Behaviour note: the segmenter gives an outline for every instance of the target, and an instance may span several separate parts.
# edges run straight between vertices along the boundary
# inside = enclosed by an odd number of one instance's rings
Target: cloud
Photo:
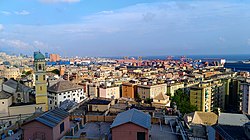
[[[1,14],[6,15],[11,15],[11,12],[7,11],[1,11]]]
[[[18,49],[23,49],[27,50],[28,49],[32,49],[33,47],[31,45],[20,40],[14,39],[6,39],[2,38],[4,39],[0,39],[1,45],[6,46],[13,47],[11,48]]]
[[[109,11],[102,11],[98,13],[100,14],[110,14],[115,13],[111,10]]]
[[[15,11],[14,13],[17,15],[29,15],[31,13],[25,10],[21,10],[23,11]]]
[[[49,50],[49,46],[43,42],[36,40],[35,41],[34,40],[32,44],[34,47],[34,49],[41,50],[39,49],[43,50],[47,50],[45,51]]]
[[[0,26],[0,32],[4,30],[4,27],[1,23]]]
[[[75,23],[63,23],[63,21],[58,24],[42,24],[38,26],[34,25],[6,25],[5,28],[12,31],[1,35],[4,37],[31,40],[30,44],[35,48],[45,48],[48,46],[59,46],[61,51],[69,54],[84,55],[84,53],[88,55],[108,55],[117,54],[114,52],[119,52],[123,53],[120,48],[128,48],[127,50],[136,49],[133,51],[124,51],[124,54],[130,54],[134,52],[141,55],[158,55],[164,53],[180,54],[189,53],[198,53],[202,52],[209,53],[219,53],[223,54],[232,52],[239,53],[246,51],[237,48],[238,44],[244,42],[250,45],[250,41],[242,37],[248,36],[248,32],[242,32],[250,29],[248,25],[250,12],[249,11],[250,5],[239,3],[234,3],[223,1],[216,2],[214,1],[194,1],[190,2],[174,1],[168,1],[157,3],[144,3],[113,10],[114,11],[103,11],[90,15],[84,16],[78,21],[72,21]],[[230,46],[236,50],[221,50],[214,48],[219,42],[221,46]],[[68,2],[70,1],[48,0],[40,0],[52,3],[63,2]],[[182,51],[188,46],[192,47],[193,52]],[[42,40],[47,43],[42,43],[37,40]],[[81,16],[80,11],[76,18]],[[226,35],[224,36],[217,36],[219,35]]]
[[[224,37],[220,37],[218,38],[219,42],[224,43],[226,42],[224,41],[226,41]]]
[[[39,0],[40,2],[45,3],[76,3],[81,1],[79,0]]]
[[[36,40],[30,43],[28,43],[18,39],[7,39],[3,38],[1,39],[0,40],[0,48],[6,49],[14,53],[24,52],[27,53],[31,53],[38,50],[47,51],[49,51],[49,46],[43,42],[41,41]]]
[[[248,39],[247,40],[247,45],[249,45],[250,47],[250,38]]]

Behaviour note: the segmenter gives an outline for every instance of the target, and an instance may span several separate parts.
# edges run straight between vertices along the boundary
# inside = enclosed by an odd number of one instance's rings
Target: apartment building
[[[190,88],[190,103],[198,108],[198,111],[209,112],[211,111],[211,98],[212,92],[211,94],[212,88],[209,84],[201,84],[197,86],[195,86]]]
[[[247,80],[241,83],[240,84],[240,91],[242,95],[242,112],[248,114],[250,114],[250,94],[249,96],[250,92],[249,94],[250,88],[250,79],[245,79]]]
[[[137,84],[129,83],[123,83],[122,86],[122,97],[129,98],[135,98],[136,97],[137,89]]]
[[[55,107],[59,107],[62,102],[66,100],[70,100],[75,102],[78,103],[79,103],[85,100],[86,99],[86,95],[84,94],[84,90],[82,86],[77,85],[69,81],[62,81],[64,80],[60,81],[48,88],[49,108],[50,109],[54,109]]]
[[[117,99],[120,98],[120,86],[113,85],[115,86],[100,86],[99,89],[99,96],[105,98]]]
[[[152,99],[156,97],[154,96],[156,96],[163,93],[164,94],[168,93],[167,92],[167,84],[154,84],[156,85],[150,84],[146,84],[148,85],[137,85],[137,92],[141,99],[145,99],[149,98]]]

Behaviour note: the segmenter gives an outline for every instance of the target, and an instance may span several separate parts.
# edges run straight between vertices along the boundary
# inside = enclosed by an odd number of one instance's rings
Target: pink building
[[[57,108],[44,113],[37,117],[24,123],[22,127],[24,140],[32,140],[36,139],[43,140],[58,140],[64,136],[66,132],[68,132],[70,129],[70,125],[69,116],[68,112],[65,111],[61,109]]]
[[[120,98],[120,87],[118,86],[113,86],[111,87],[100,87],[99,90],[99,96],[103,98],[117,99]]]
[[[57,54],[50,54],[50,62],[56,62],[60,60],[60,56]]]
[[[136,109],[132,109],[118,114],[111,126],[112,136],[112,140],[149,140],[149,130],[151,126],[151,117],[150,115]]]

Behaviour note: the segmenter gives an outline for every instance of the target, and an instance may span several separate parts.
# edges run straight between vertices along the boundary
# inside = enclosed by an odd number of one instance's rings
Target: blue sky
[[[32,54],[33,51],[41,50],[43,52],[58,53],[65,56],[131,56],[140,55],[144,56],[163,55],[181,55],[204,54],[249,54],[250,48],[250,3],[246,0],[201,0],[203,1],[181,0],[176,1],[166,0],[101,0],[0,0],[0,51],[5,51],[9,53],[19,53]]]

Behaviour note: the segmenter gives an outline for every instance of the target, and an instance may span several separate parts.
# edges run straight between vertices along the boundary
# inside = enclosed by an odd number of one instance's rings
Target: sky
[[[169,55],[198,55],[202,54],[207,55],[244,54],[250,54],[250,2],[246,0],[174,0],[82,0],[0,0],[0,51],[4,51],[8,53],[21,53],[30,55],[35,51],[54,53],[60,54],[62,56],[146,56]]]

